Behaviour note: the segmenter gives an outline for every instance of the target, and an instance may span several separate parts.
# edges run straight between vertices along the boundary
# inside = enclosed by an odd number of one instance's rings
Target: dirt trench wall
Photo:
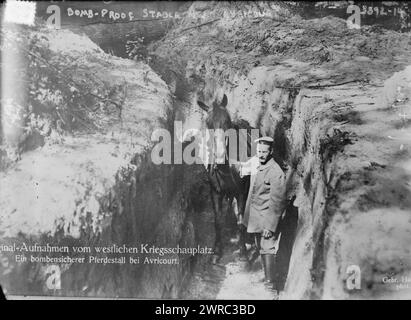
[[[137,156],[138,161],[134,162],[138,169],[131,168],[123,169],[116,176],[114,186],[99,196],[97,204],[98,212],[85,211],[80,220],[79,227],[81,231],[78,236],[71,236],[64,228],[72,222],[69,217],[48,232],[43,231],[37,234],[33,232],[20,233],[15,236],[2,237],[2,243],[10,244],[45,245],[77,247],[120,246],[124,245],[139,248],[141,244],[153,245],[160,247],[195,247],[200,244],[211,246],[211,241],[204,241],[197,236],[200,227],[194,223],[192,201],[196,199],[196,214],[209,215],[208,190],[199,188],[199,184],[193,185],[192,179],[199,181],[205,178],[203,169],[165,166],[161,168],[149,164],[145,156]],[[9,261],[3,271],[2,284],[8,295],[46,295],[104,297],[176,298],[180,296],[184,284],[190,276],[191,270],[198,257],[186,255],[180,256],[178,265],[143,265],[144,257],[153,258],[157,255],[97,255],[101,257],[140,257],[141,264],[110,265],[96,264],[60,264],[61,272],[61,290],[55,291],[47,287],[48,263],[16,263],[13,256],[3,252],[1,257]],[[189,188],[176,188],[175,181],[184,181]],[[60,254],[32,254],[37,257],[59,257]],[[70,258],[87,257],[91,254],[72,254]],[[188,180],[184,174],[190,175]]]
[[[347,128],[357,136],[354,144],[347,146],[345,152],[339,155],[333,165],[330,177],[330,189],[329,210],[334,212],[325,236],[325,260],[324,289],[323,294],[325,298],[335,297],[358,299],[409,299],[410,295],[409,279],[411,271],[411,265],[408,244],[411,238],[410,217],[411,208],[410,195],[410,141],[411,133],[409,120],[403,117],[411,111],[410,99],[411,95],[410,89],[411,71],[409,64],[401,71],[392,74],[378,85],[352,98],[358,114],[351,114],[352,124]],[[361,278],[354,290],[351,275],[347,269],[357,268],[356,274]]]
[[[173,101],[167,86],[147,65],[107,55],[85,36],[78,36],[66,30],[57,31],[36,29],[32,31],[41,36],[43,42],[51,51],[51,64],[58,53],[75,60],[80,64],[75,74],[77,81],[81,81],[82,74],[78,70],[85,70],[112,88],[126,83],[127,89],[122,105],[120,116],[107,110],[100,110],[90,117],[96,124],[104,124],[99,130],[89,131],[54,132],[53,136],[45,135],[43,144],[34,146],[33,150],[22,150],[19,159],[0,172],[1,201],[0,234],[1,245],[32,246],[68,246],[70,254],[24,251],[28,261],[16,261],[19,251],[0,251],[0,282],[7,295],[36,295],[163,298],[177,298],[195,263],[202,260],[199,256],[181,255],[177,265],[143,264],[145,257],[158,259],[158,255],[95,254],[94,247],[115,245],[140,248],[140,244],[154,245],[158,247],[192,247],[211,245],[213,230],[209,230],[207,238],[200,235],[204,226],[197,223],[199,217],[212,216],[203,166],[155,165],[151,160],[151,149],[155,143],[151,139],[151,133],[158,128],[172,129]],[[85,263],[54,263],[59,269],[50,269],[50,263],[31,262],[31,256],[38,258],[68,256],[72,258],[85,258]],[[123,256],[127,259],[140,257],[140,264],[118,264],[88,263],[88,256],[93,256],[113,258]],[[53,275],[61,274],[61,283],[51,289],[49,281]],[[73,247],[91,248],[91,252],[72,252]],[[95,86],[96,93],[104,88]]]

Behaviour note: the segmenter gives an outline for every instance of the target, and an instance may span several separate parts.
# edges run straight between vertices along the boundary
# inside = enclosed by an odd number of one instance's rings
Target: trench
[[[274,158],[286,173],[288,204],[280,224],[282,233],[278,255],[283,299],[360,298],[386,294],[378,279],[387,272],[408,272],[406,257],[397,267],[392,264],[400,258],[393,248],[395,240],[404,246],[399,249],[406,253],[409,234],[406,211],[410,209],[407,166],[398,164],[407,158],[407,142],[395,135],[406,126],[396,119],[393,111],[380,103],[396,105],[408,100],[395,98],[396,84],[409,78],[409,73],[401,71],[411,62],[405,52],[390,53],[396,48],[387,42],[371,28],[360,34],[349,31],[339,34],[345,27],[342,21],[323,18],[316,22],[281,20],[281,10],[279,16],[272,21],[252,21],[244,26],[240,20],[225,24],[198,26],[188,19],[179,25],[159,28],[157,33],[139,48],[137,66],[150,66],[151,80],[144,79],[145,83],[155,82],[170,98],[167,115],[155,125],[174,133],[174,121],[182,121],[184,130],[204,128],[205,114],[197,107],[197,99],[209,104],[225,95],[229,98],[227,108],[232,121],[236,124],[259,129],[260,133],[274,138]],[[70,237],[65,220],[59,221],[54,231],[32,236],[22,233],[6,239],[9,243],[46,244],[93,247],[115,244],[136,247],[143,243],[160,247],[180,247],[212,246],[215,238],[214,217],[206,171],[203,165],[172,164],[155,166],[150,159],[150,148],[133,153],[129,165],[116,172],[114,184],[98,196],[98,219],[85,208],[80,209],[80,233],[78,237]],[[99,296],[103,297],[245,299],[256,298],[273,299],[256,279],[263,274],[259,260],[247,270],[237,259],[236,228],[233,210],[225,204],[224,252],[220,263],[212,264],[210,255],[181,256],[177,265],[102,265],[96,264],[63,266],[61,278],[63,290],[53,291],[45,286],[48,273],[45,264],[11,264],[1,269],[8,276],[1,279],[8,294],[23,295]],[[115,61],[119,57],[134,67],[127,58],[124,39],[105,39],[100,32],[101,40],[93,39]],[[349,291],[346,286],[347,275],[345,268],[355,263],[363,268],[366,287],[361,291]],[[315,43],[320,32],[330,33],[329,46],[307,46],[302,30]],[[386,143],[379,129],[371,129],[370,122],[375,122],[403,144],[396,146]],[[337,38],[352,44],[347,50],[360,50],[345,55],[331,50]],[[379,54],[402,57],[393,66],[375,58]],[[200,12],[226,10],[226,4],[213,8],[203,3],[198,5]],[[356,56],[357,73],[351,72],[344,57]],[[266,33],[248,34],[249,30],[260,24]],[[405,36],[397,42],[407,49],[410,43]],[[293,34],[297,47],[287,42],[289,31]],[[394,130],[381,119],[381,114],[395,124]],[[373,38],[380,45],[367,44],[363,37]],[[144,117],[141,131],[152,129]],[[353,76],[368,77],[367,81],[353,80]],[[159,91],[151,91],[149,98],[160,96]],[[259,54],[253,51],[252,46],[261,46]],[[378,144],[380,151],[372,149],[371,144]],[[91,187],[84,192],[86,197],[93,191]],[[394,38],[399,39],[403,35],[391,33]],[[385,256],[380,254],[382,248],[389,253]],[[392,177],[401,182],[397,186]],[[369,72],[370,66],[378,71]]]
[[[171,92],[174,96],[173,111],[167,121],[171,124],[169,130],[172,130],[172,124],[175,120],[184,122],[184,129],[190,129],[191,123],[186,123],[186,116],[198,107],[192,97],[204,97],[210,94],[210,90],[218,91],[216,83],[209,83],[205,84],[206,80],[199,75],[192,75],[190,79],[186,78],[184,67],[175,66],[165,59],[157,55],[149,55],[148,48],[165,35],[151,37],[145,28],[138,35],[148,38],[140,47],[141,57],[146,61],[150,56],[149,65],[167,84]],[[274,137],[275,142],[273,155],[284,171],[290,171],[287,163],[297,162],[292,157],[293,148],[286,132],[290,130],[294,105],[299,91],[291,88],[291,90],[281,90],[279,100],[285,100],[284,110],[285,116],[281,120],[274,123],[267,120],[267,116],[262,109],[254,128],[259,128],[262,135],[269,135]],[[289,187],[287,208],[281,221],[282,239],[278,254],[278,262],[280,266],[280,288],[285,289],[292,251],[297,231],[298,219],[298,208],[294,205],[297,189]],[[207,244],[211,246],[213,242],[214,230],[209,225],[213,223],[213,210],[208,198],[208,205],[204,207],[196,205],[191,209],[196,217],[194,225],[198,229],[205,228],[204,224],[208,225],[209,235],[204,238],[208,239]],[[233,262],[233,253],[237,247],[229,242],[235,237],[237,231],[233,222],[232,208],[225,207],[226,215],[227,234],[224,245],[228,262]],[[184,181],[182,185],[185,185],[184,175],[192,175],[191,171],[201,172],[202,177],[198,180],[194,180],[189,183],[188,190],[198,183],[201,190],[208,188],[204,169],[201,165],[195,169],[183,165],[182,167],[171,165],[171,171],[177,170],[185,174],[181,174],[176,181]],[[124,51],[125,44],[124,40],[104,40],[95,39],[104,50],[115,56],[128,58]],[[191,269],[180,270],[180,277],[189,279],[199,270],[210,269],[212,274],[218,273],[206,259],[205,261],[190,263]],[[165,285],[164,290],[168,294],[161,294],[161,297],[178,297],[180,292],[190,286],[190,280],[186,283]],[[205,243],[201,236],[195,232],[186,236],[196,238],[196,243]],[[294,186],[297,184],[295,174],[291,174],[288,183]],[[144,196],[140,198],[148,203],[143,207],[148,208],[154,200]],[[258,261],[255,265],[250,269],[262,269]],[[222,285],[222,279],[214,280],[218,287]],[[193,224],[192,217],[187,216],[188,224]],[[189,202],[194,203],[200,198],[193,197]],[[203,293],[196,292],[196,296],[201,298]],[[198,220],[204,210],[207,214]],[[250,236],[247,243],[252,244],[253,240]],[[150,226],[145,225],[143,229],[151,230]],[[170,295],[170,288],[174,290],[174,294]],[[138,211],[144,217],[144,210]],[[118,230],[123,230],[121,226],[117,226]],[[210,298],[217,298],[217,293]],[[226,87],[229,81],[221,86]],[[148,234],[139,238],[145,239]],[[219,265],[224,268],[224,263]],[[273,92],[267,92],[268,96]],[[312,187],[306,184],[306,188]]]
[[[211,202],[206,171],[203,165],[154,165],[151,160],[150,149],[133,156],[128,167],[117,172],[113,187],[98,198],[100,215],[104,213],[99,224],[103,227],[95,231],[96,218],[87,213],[80,218],[80,233],[78,237],[72,237],[67,234],[67,222],[63,219],[57,222],[55,232],[38,236],[21,233],[15,237],[8,237],[7,242],[33,246],[37,244],[52,244],[58,246],[94,248],[114,244],[136,247],[143,243],[149,247],[153,245],[159,247],[174,247],[178,245],[182,247],[213,246],[215,236],[213,207]],[[215,295],[210,298],[216,298],[225,279],[226,265],[236,263],[235,255],[236,245],[230,242],[236,235],[235,218],[232,208],[225,207],[226,217],[226,226],[224,242],[225,252],[222,263],[216,266],[211,264],[211,255],[181,256],[177,265],[128,265],[74,264],[63,268],[61,275],[61,290],[51,291],[45,284],[49,271],[46,263],[36,263],[20,264],[13,261],[9,266],[10,273],[3,285],[9,295],[53,295],[83,297],[99,296],[106,297],[181,298],[196,285],[192,277],[201,270],[208,270],[213,280]],[[187,83],[181,73],[183,70],[170,70],[158,61],[154,59],[150,67],[160,75],[174,95],[173,104],[161,126],[174,134],[174,120],[184,121],[188,110],[194,109],[191,98],[205,93],[196,91],[194,86]],[[285,286],[297,226],[298,210],[293,204],[296,195],[290,193],[290,199],[286,213],[282,221],[283,227],[282,239],[278,255],[281,268],[281,287]],[[273,133],[268,131],[263,134],[273,134],[275,138],[275,160],[283,166],[290,156],[291,148],[285,134],[285,129],[290,127],[291,121],[287,119],[275,126]],[[120,47],[120,51],[111,50],[110,54],[124,59],[123,46],[105,42],[99,45],[104,49]],[[296,91],[284,92],[291,111],[296,95]],[[194,288],[197,298],[205,297],[206,291],[200,292]],[[82,252],[69,255],[72,258],[85,257]],[[261,268],[258,260],[252,268],[260,272]],[[37,258],[51,257],[49,253],[37,255]],[[271,130],[270,124],[265,124],[263,130]],[[121,257],[118,253],[110,257]]]
[[[117,174],[114,186],[109,192],[100,198],[101,212],[110,212],[102,221],[104,226],[99,233],[93,229],[93,217],[86,215],[81,222],[82,228],[79,239],[68,237],[59,225],[55,234],[38,237],[27,237],[23,234],[7,241],[29,244],[50,243],[60,246],[77,246],[93,247],[112,244],[118,244],[137,247],[142,243],[159,247],[168,246],[194,247],[198,245],[212,247],[215,235],[213,227],[214,214],[210,196],[206,172],[203,165],[154,165],[150,160],[150,150],[133,157],[130,163],[135,169],[123,170]],[[202,291],[195,287],[202,287],[194,277],[200,273],[200,282],[204,281],[204,274],[208,274],[213,286],[211,298],[218,298],[229,268],[238,267],[235,255],[236,245],[231,242],[236,235],[233,208],[224,207],[226,224],[224,242],[225,252],[221,263],[215,267],[208,256],[182,257],[177,266],[129,265],[124,266],[114,265],[74,265],[63,272],[61,280],[65,290],[52,293],[64,296],[86,296],[165,298],[189,297],[186,290],[198,298],[208,297],[210,288]],[[281,290],[286,288],[292,254],[298,229],[301,225],[299,209],[294,203],[297,197],[297,186],[301,178],[298,172],[306,172],[301,160],[305,153],[314,152],[308,148],[306,139],[301,147],[302,154],[298,156],[290,134],[291,130],[304,132],[307,128],[291,128],[305,124],[304,118],[298,123],[293,122],[301,102],[300,90],[274,88],[256,95],[262,106],[253,125],[261,134],[274,137],[274,158],[288,176],[288,205],[281,221],[282,238],[278,253],[278,259]],[[164,120],[163,127],[173,133],[173,121],[182,121],[185,129],[190,129],[193,123],[189,121],[192,114],[199,114],[195,101],[199,97],[207,101],[224,91],[231,97],[236,93],[229,89],[230,80],[219,82],[208,76],[194,75],[187,79],[184,68],[170,68],[167,60],[153,55],[148,65],[165,81],[174,97],[171,111]],[[9,294],[18,295],[52,294],[44,284],[44,264],[29,264],[21,266],[17,265],[5,285]],[[100,47],[114,56],[126,58],[124,39],[98,43]],[[322,176],[313,181],[312,173],[315,169],[310,167],[310,172],[304,178],[304,189],[309,193],[319,188],[314,184],[323,181]],[[313,272],[321,269],[323,248],[313,249],[318,255],[314,257]],[[269,108],[274,102],[278,108],[280,117],[272,118]],[[323,275],[311,274],[315,284],[320,288]],[[261,274],[261,265],[259,261],[249,268],[256,274]],[[319,223],[316,237],[322,237],[326,227]],[[315,192],[310,196],[311,210],[314,202],[318,201]],[[205,119],[201,115],[195,119],[194,126]],[[21,274],[31,274],[29,282]],[[226,291],[228,299],[235,292]],[[149,43],[141,47],[143,52],[147,52],[145,48]],[[247,243],[252,244],[253,240],[250,236]],[[322,238],[315,243],[324,243]],[[245,277],[251,277],[246,270]]]
[[[299,90],[292,89],[290,90],[274,89],[272,93],[281,101],[281,111],[284,116],[280,120],[273,122],[267,119],[266,109],[261,110],[257,121],[254,127],[259,129],[261,135],[268,135],[274,137],[274,158],[288,176],[287,185],[287,206],[280,222],[281,240],[277,256],[277,266],[279,275],[278,287],[280,291],[285,290],[290,267],[291,258],[297,234],[299,222],[299,209],[294,203],[296,198],[301,177],[297,170],[305,171],[301,166],[301,156],[297,159],[295,149],[290,138],[290,132],[293,121],[292,116],[295,112],[295,102],[299,103]],[[258,296],[263,299],[273,299],[272,292],[263,288],[261,283],[255,279],[262,278],[262,267],[260,259],[256,261],[252,265],[246,266],[238,261],[238,248],[234,239],[238,232],[235,223],[233,209],[225,203],[224,212],[225,225],[223,241],[224,245],[224,252],[220,261],[217,265],[209,263],[194,265],[189,276],[190,280],[185,285],[183,298],[192,299],[226,299],[239,298],[238,291],[250,291],[241,298],[248,299],[253,299]],[[190,129],[198,124],[198,117],[194,122],[190,122],[193,109],[197,110],[196,98],[214,97],[216,92],[225,90],[229,83],[215,83],[213,79],[202,79],[196,75],[188,80],[184,76],[186,70],[170,69],[166,62],[155,56],[150,65],[168,84],[175,97],[175,112],[173,120],[183,121],[185,131]],[[254,246],[254,238],[249,234],[247,240],[249,258],[253,254]],[[311,173],[305,177],[304,186],[308,193],[311,188]],[[313,270],[318,270],[317,265],[321,265],[323,256],[319,253],[313,264]],[[320,287],[323,279],[320,275],[315,283]],[[249,127],[249,123],[244,124],[241,120],[235,125]],[[321,225],[319,233],[323,233],[326,227]],[[208,223],[212,223],[213,217],[207,217]],[[322,252],[323,248],[317,248],[316,252]],[[314,152],[305,148],[303,152]],[[212,212],[212,207],[208,207],[208,211]],[[199,117],[204,121],[204,114]],[[196,78],[193,82],[189,82],[192,78]],[[312,298],[320,297],[313,294]],[[263,106],[269,103],[263,101]],[[199,125],[204,129],[204,124]],[[210,232],[215,232],[211,227]],[[203,84],[197,87],[198,83]],[[293,164],[293,168],[288,164]],[[242,282],[240,286],[235,286]]]

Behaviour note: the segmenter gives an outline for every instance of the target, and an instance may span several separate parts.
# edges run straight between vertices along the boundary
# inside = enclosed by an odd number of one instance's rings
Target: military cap
[[[254,142],[259,143],[267,144],[269,145],[274,142],[273,138],[272,138],[268,136],[263,136],[265,137],[261,137],[255,140],[254,141]]]

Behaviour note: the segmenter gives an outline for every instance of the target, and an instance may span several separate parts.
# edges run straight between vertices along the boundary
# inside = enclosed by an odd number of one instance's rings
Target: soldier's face
[[[257,151],[257,157],[259,158],[260,164],[265,164],[269,159],[270,154],[271,156],[271,150],[269,145],[263,144],[257,144],[256,153]]]

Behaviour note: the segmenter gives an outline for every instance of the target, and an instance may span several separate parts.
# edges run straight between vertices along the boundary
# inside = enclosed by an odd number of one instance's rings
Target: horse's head
[[[217,163],[224,163],[227,153],[228,141],[225,133],[228,129],[232,128],[232,124],[230,116],[226,108],[228,101],[227,97],[225,93],[221,102],[215,100],[210,107],[201,101],[197,101],[198,105],[207,113],[206,123],[207,129],[213,130],[213,141],[209,141],[211,142],[214,158]]]
[[[211,107],[200,101],[197,101],[198,105],[205,111],[207,112],[206,125],[208,129],[221,129],[225,131],[232,127],[231,119],[228,112],[226,108],[228,101],[227,96],[224,94],[222,101],[220,103],[216,100],[213,102]]]

